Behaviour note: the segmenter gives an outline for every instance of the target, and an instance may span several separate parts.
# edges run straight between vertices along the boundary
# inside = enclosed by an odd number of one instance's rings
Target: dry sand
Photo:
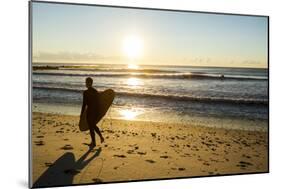
[[[80,132],[78,126],[79,117],[75,116],[41,113],[33,112],[32,139],[32,164],[33,183],[38,186],[54,186],[78,184],[123,181],[166,178],[186,177],[241,173],[268,172],[268,132],[251,131],[232,130],[186,125],[135,121],[113,120],[105,119],[100,127],[106,141],[100,145],[100,138],[96,135],[97,147],[89,151],[88,143],[90,143],[90,137],[88,132]]]

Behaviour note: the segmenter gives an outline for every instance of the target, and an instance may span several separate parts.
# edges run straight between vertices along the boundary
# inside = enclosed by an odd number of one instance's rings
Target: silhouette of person
[[[92,141],[90,145],[91,148],[94,148],[96,146],[95,135],[95,131],[99,136],[102,144],[104,141],[104,139],[99,129],[96,124],[96,122],[99,112],[98,91],[94,88],[92,87],[93,81],[93,79],[89,77],[87,78],[86,79],[86,83],[87,91],[86,89],[83,93],[83,102],[80,117],[81,120],[82,114],[85,110],[85,109],[87,105],[87,121],[89,128]]]

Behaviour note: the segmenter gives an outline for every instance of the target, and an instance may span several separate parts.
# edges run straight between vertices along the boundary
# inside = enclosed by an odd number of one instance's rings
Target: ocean
[[[108,113],[107,117],[118,119],[184,123],[207,126],[234,129],[259,130],[267,130],[268,126],[268,70],[260,68],[233,68],[211,67],[140,65],[136,68],[129,68],[128,65],[122,65],[96,64],[92,65],[86,64],[58,64],[34,63],[32,76],[33,94],[33,111],[78,115],[80,114],[82,99],[82,94],[85,89],[85,77],[92,77],[94,81],[93,85],[99,92],[109,88],[113,89],[116,93],[116,97],[111,108]]]

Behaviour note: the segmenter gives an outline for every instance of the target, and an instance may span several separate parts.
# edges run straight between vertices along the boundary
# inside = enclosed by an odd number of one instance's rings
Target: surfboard
[[[108,89],[102,92],[99,92],[99,115],[98,115],[96,120],[96,124],[104,117],[107,112],[113,101],[115,96],[115,92],[112,89]],[[87,121],[87,107],[86,107],[79,122],[79,127],[80,131],[87,131],[89,128]]]

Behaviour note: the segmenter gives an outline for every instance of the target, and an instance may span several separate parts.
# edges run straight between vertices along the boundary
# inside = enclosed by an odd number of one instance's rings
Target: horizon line
[[[197,67],[214,68],[240,68],[251,69],[249,68],[256,69],[268,69],[268,65],[267,63],[267,67],[260,67],[238,66],[213,66],[197,65],[193,65],[175,64],[137,64],[135,65],[142,66],[161,66],[159,67],[168,66],[185,67]],[[36,62],[32,61],[32,64],[70,64],[75,65],[73,64],[82,65],[96,65],[128,65],[130,64],[122,63],[110,63],[92,62]]]

